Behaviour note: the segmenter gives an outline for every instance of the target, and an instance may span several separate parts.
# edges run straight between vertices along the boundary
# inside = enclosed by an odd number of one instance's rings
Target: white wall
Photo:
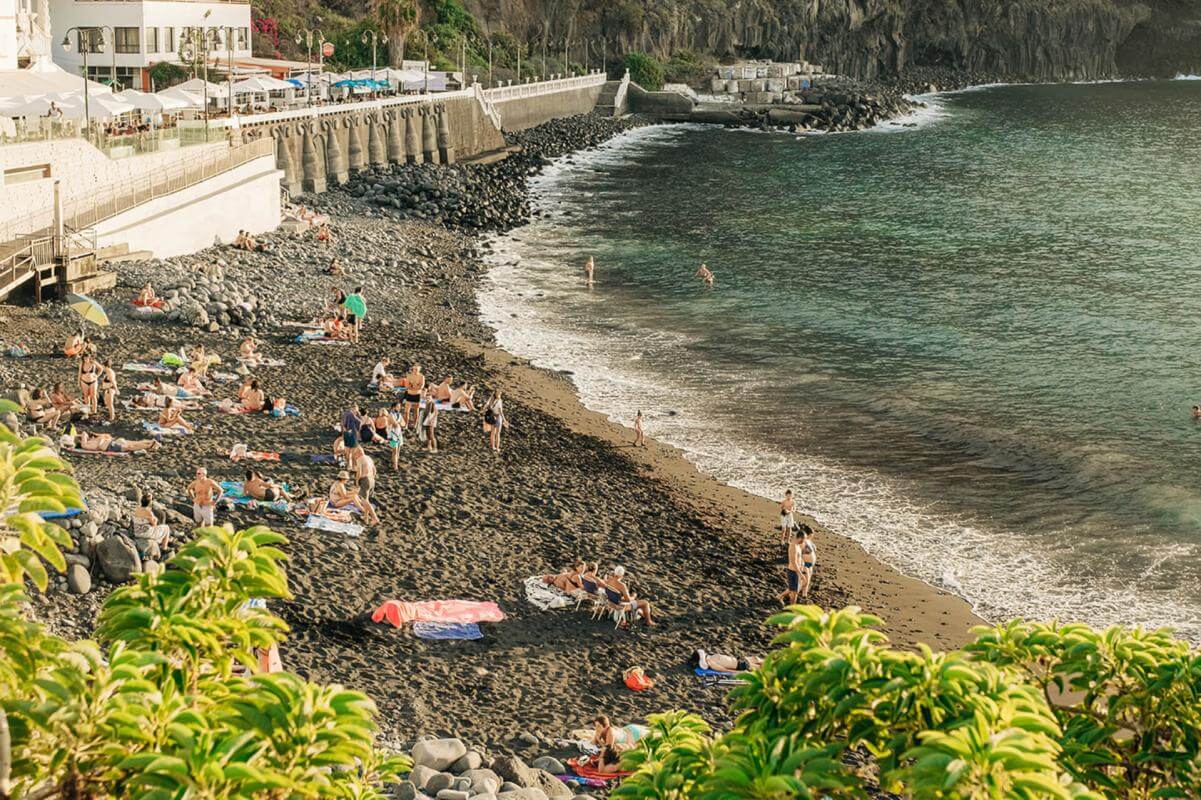
[[[142,52],[135,54],[116,53],[117,67],[147,67],[159,61],[177,61],[180,38],[185,27],[222,27],[247,28],[247,48],[234,48],[234,57],[247,57],[251,55],[251,7],[249,3],[218,2],[173,2],[169,0],[153,0],[146,2],[91,0],[51,0],[51,18],[53,29],[53,61],[77,73],[83,62],[73,37],[70,51],[62,47],[62,40],[70,28],[80,26],[136,27],[140,29],[139,45]],[[110,34],[105,32],[104,53],[88,53],[89,67],[111,65],[113,56]],[[159,52],[147,53],[146,27],[159,28]],[[166,50],[162,32],[163,27],[174,27],[174,43],[170,51]],[[219,52],[214,50],[213,55],[225,55],[223,47]],[[211,12],[207,20],[202,17],[207,10]]]
[[[193,252],[213,245],[217,241],[228,244],[243,229],[255,234],[275,229],[280,224],[280,180],[283,173],[276,169],[274,155],[266,155],[177,193],[156,199],[104,221],[96,226],[98,247],[127,243],[131,251],[146,250],[161,258]]]
[[[46,164],[51,164],[51,178],[8,186],[0,186],[0,242],[48,225],[53,219],[53,181],[58,178],[65,208],[69,210],[72,199],[87,197],[106,190],[160,175],[169,168],[227,149],[228,145],[224,140],[208,144],[112,160],[84,139],[67,139],[54,141],[0,145],[0,175],[4,170]]]

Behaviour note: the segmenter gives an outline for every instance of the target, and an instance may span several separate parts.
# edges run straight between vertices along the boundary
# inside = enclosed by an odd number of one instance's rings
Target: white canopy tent
[[[207,88],[207,96],[210,100],[215,99],[227,99],[229,96],[228,88],[223,84],[216,84],[211,82],[207,82],[200,78],[194,78],[171,88],[172,90],[179,89],[203,97]]]
[[[170,113],[193,107],[191,102],[178,95],[145,93],[137,90],[129,89],[116,94],[115,97],[130,103],[140,110],[144,111],[162,113]]]
[[[176,86],[172,88],[157,92],[155,96],[166,100],[170,102],[179,102],[186,103],[185,108],[200,109],[203,107],[203,96]]]

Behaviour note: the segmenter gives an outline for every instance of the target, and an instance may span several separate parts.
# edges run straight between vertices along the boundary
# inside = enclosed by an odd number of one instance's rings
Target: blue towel
[[[310,454],[310,463],[336,463],[335,457],[331,454]]]
[[[702,679],[707,678],[717,678],[722,682],[730,682],[732,683],[739,682],[735,674],[706,669],[702,669],[698,667],[694,669],[695,674]]]
[[[69,508],[61,512],[43,511],[36,513],[44,520],[67,519],[75,517],[85,513],[86,508]]]
[[[419,638],[435,640],[473,640],[483,638],[478,623],[450,623],[417,622],[413,624],[413,631]]]

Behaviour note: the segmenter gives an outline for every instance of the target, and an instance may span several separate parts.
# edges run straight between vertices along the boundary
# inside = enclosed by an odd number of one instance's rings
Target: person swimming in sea
[[[712,289],[714,285],[714,273],[703,263],[696,272],[695,276],[700,278],[708,288]]]

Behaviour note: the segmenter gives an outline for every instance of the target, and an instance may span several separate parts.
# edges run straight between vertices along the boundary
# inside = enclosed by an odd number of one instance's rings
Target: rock
[[[78,565],[86,569],[90,568],[91,562],[89,558],[85,555],[74,553],[64,553],[64,559],[68,565]]]
[[[422,765],[415,765],[412,770],[409,776],[409,780],[419,789],[424,791],[429,780],[440,773],[438,771]]]
[[[413,764],[426,766],[439,771],[444,771],[467,753],[467,749],[462,740],[455,738],[420,741],[412,749]]]
[[[538,783],[536,788],[540,788],[550,800],[568,800],[572,797],[573,793],[564,782],[560,780],[550,773],[543,770],[539,770],[536,772]]]
[[[500,793],[507,793],[519,791],[522,787],[510,781],[504,781],[501,786]]]
[[[500,789],[502,782],[500,778],[495,772],[490,769],[473,769],[464,772],[460,777],[468,780],[469,788],[476,793],[488,792],[495,793]]]
[[[595,798],[590,795],[586,794],[578,794],[573,797],[572,800],[595,800]]]
[[[454,784],[455,780],[454,776],[444,772],[439,772],[428,778],[423,787],[423,791],[429,794],[436,794],[442,790],[452,788]]]
[[[537,773],[518,757],[512,756],[507,756],[494,759],[490,766],[491,770],[503,781],[511,782],[521,789],[538,785]]]
[[[452,789],[444,789],[436,793],[435,797],[439,800],[469,800],[470,795],[465,791],[460,791]]]
[[[77,563],[70,565],[67,572],[67,585],[71,592],[78,595],[87,594],[91,588],[91,575],[85,567]]]
[[[414,783],[410,780],[406,780],[397,785],[392,794],[393,800],[416,800],[418,792]]]
[[[121,536],[113,536],[100,543],[96,550],[96,555],[101,569],[109,580],[120,583],[128,580],[133,573],[141,571],[142,567],[141,560],[133,544]]]
[[[548,756],[542,756],[532,761],[530,765],[534,768],[544,770],[549,773],[556,776],[566,774],[566,768],[559,760]]]
[[[456,775],[461,774],[469,770],[479,769],[483,763],[483,758],[481,754],[473,750],[467,752],[464,756],[459,759],[450,767],[450,771]]]

